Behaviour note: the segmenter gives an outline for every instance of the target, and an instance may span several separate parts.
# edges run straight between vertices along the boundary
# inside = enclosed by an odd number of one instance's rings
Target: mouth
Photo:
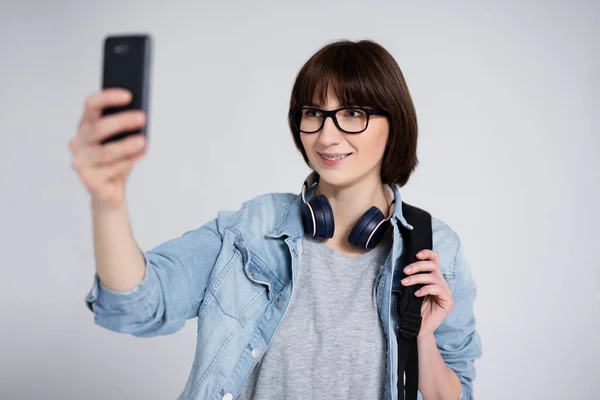
[[[319,155],[323,160],[332,161],[338,161],[343,159],[347,157],[353,153],[338,153],[334,154],[330,153],[321,153],[317,152]]]

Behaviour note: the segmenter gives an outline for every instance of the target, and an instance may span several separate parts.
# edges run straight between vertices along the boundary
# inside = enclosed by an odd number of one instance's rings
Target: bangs
[[[290,109],[299,106],[321,106],[326,103],[328,90],[330,86],[342,107],[357,106],[383,108],[385,101],[380,83],[375,77],[381,77],[382,72],[375,60],[370,54],[346,43],[340,45],[328,47],[317,53],[310,59],[299,73],[292,91]],[[316,99],[319,104],[314,104]]]

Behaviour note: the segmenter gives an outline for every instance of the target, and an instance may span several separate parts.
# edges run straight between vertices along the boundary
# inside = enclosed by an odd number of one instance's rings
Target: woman
[[[135,110],[101,118],[103,107],[123,105],[130,101],[129,93],[110,89],[89,96],[76,138],[71,141],[73,165],[91,195],[97,274],[86,300],[98,324],[110,330],[141,336],[165,335],[179,330],[187,319],[198,318],[198,338],[195,359],[181,399],[301,399],[316,398],[397,399],[397,350],[390,307],[391,278],[403,246],[399,228],[410,229],[410,223],[402,214],[400,191],[417,164],[417,118],[404,78],[395,60],[383,47],[371,41],[341,41],[327,45],[310,58],[299,72],[291,96],[289,120],[294,142],[312,171],[300,194],[274,193],[250,199],[237,211],[220,212],[214,220],[146,252],[140,251],[131,233],[125,199],[125,183],[133,165],[146,153],[144,137],[132,137],[102,146],[98,142],[120,131],[142,128],[145,115]],[[424,399],[471,399],[475,360],[481,352],[473,314],[475,287],[457,235],[445,223],[433,218],[433,249],[419,253],[420,261],[406,266],[403,286],[424,285],[417,295],[423,297],[422,322],[418,336],[419,391]],[[372,206],[382,211],[379,233],[358,244],[355,227]],[[332,221],[315,229],[316,219],[323,218],[321,209],[329,210]]]

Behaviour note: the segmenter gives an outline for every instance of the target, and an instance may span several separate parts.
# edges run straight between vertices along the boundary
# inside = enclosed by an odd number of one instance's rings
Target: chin
[[[346,188],[351,186],[358,181],[360,177],[353,171],[346,170],[342,169],[335,169],[321,168],[315,171],[319,174],[320,180],[330,185],[341,188]]]

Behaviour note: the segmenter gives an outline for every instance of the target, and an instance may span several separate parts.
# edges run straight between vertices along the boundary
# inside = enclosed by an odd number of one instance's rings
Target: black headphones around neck
[[[303,185],[302,192],[302,219],[305,232],[315,238],[323,240],[333,237],[335,226],[333,212],[329,201],[325,195],[321,195],[315,196],[307,202],[305,197],[307,192],[318,183],[319,177],[317,173],[313,172],[308,176]],[[373,206],[363,214],[353,228],[348,238],[349,243],[359,248],[369,250],[374,249],[384,236],[388,227],[387,221],[391,218],[392,214],[391,210],[395,203],[395,197],[393,191],[389,185],[384,185],[386,197],[390,205],[387,218],[379,208]]]

